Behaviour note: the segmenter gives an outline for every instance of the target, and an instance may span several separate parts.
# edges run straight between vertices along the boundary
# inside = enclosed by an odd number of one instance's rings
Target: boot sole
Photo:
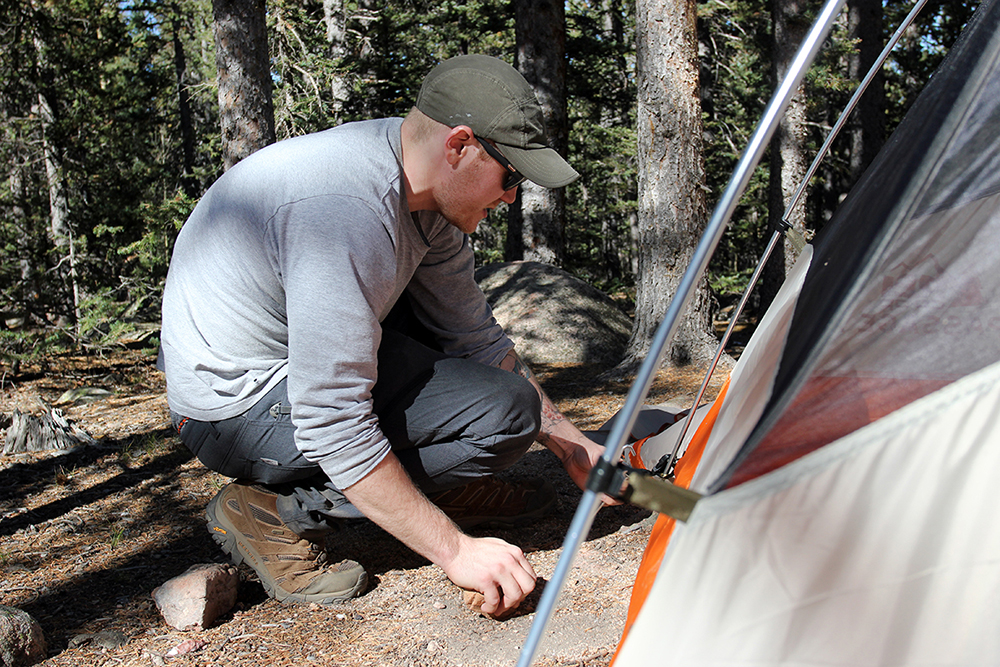
[[[315,603],[326,605],[340,603],[355,597],[367,586],[368,579],[367,572],[363,572],[354,586],[346,591],[330,594],[305,594],[289,592],[276,585],[264,566],[259,554],[238,536],[242,534],[226,520],[224,514],[217,511],[217,495],[209,503],[206,509],[207,528],[213,539],[230,558],[234,565],[245,563],[253,569],[268,595],[281,602],[305,604]]]

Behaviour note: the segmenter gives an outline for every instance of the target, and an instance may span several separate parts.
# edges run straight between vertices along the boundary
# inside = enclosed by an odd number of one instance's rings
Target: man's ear
[[[445,138],[446,161],[454,167],[467,153],[468,147],[475,144],[476,140],[472,131],[468,126],[459,125],[451,128]]]

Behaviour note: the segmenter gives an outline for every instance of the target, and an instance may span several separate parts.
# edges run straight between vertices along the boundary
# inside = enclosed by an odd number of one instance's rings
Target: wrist
[[[453,524],[454,533],[448,541],[442,544],[442,549],[439,560],[432,559],[432,562],[441,568],[449,578],[453,578],[453,574],[452,570],[462,559],[462,553],[467,549],[468,543],[472,539]]]

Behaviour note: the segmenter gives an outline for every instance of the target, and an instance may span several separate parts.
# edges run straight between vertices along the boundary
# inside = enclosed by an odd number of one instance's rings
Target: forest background
[[[173,240],[198,198],[224,170],[212,0],[0,0],[0,227],[0,359],[15,372],[21,362],[68,347],[99,351],[159,320],[159,305]],[[583,177],[566,188],[559,246],[548,260],[607,292],[631,299],[652,270],[640,268],[640,137],[636,119],[642,71],[637,72],[637,16],[684,6],[696,13],[696,50],[705,195],[709,206],[719,197],[781,74],[775,64],[798,43],[804,27],[821,3],[792,0],[568,0],[557,20],[565,40],[566,154]],[[523,68],[515,25],[533,3],[520,1],[332,0],[267,0],[266,31],[276,140],[311,132],[356,119],[405,115],[425,74],[439,60],[465,53],[487,53]],[[931,0],[905,35],[867,99],[876,114],[875,131],[851,124],[811,183],[798,222],[809,237],[820,229],[916,96],[978,4],[963,0]],[[852,0],[798,95],[798,159],[809,163],[862,76],[864,41],[878,52],[913,4],[897,0]],[[755,174],[712,261],[708,281],[716,304],[742,292],[782,209],[781,165],[791,162],[775,145]],[[533,257],[507,231],[519,212],[499,207],[473,237],[478,265]]]

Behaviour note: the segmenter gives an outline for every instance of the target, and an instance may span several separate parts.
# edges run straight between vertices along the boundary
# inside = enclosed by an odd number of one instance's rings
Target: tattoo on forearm
[[[555,426],[562,422],[567,420],[544,393],[545,392],[541,392],[541,432],[538,439],[542,444],[546,444],[546,441],[551,439],[548,435]],[[537,382],[537,380],[528,366],[520,358],[513,350],[510,355],[514,362],[511,371],[529,380]]]
[[[514,360],[514,365],[511,371],[529,380],[534,377],[529,367],[515,354],[513,358]]]
[[[543,398],[542,403],[542,410],[543,430],[549,430],[545,427],[550,427],[566,419],[551,402],[548,398]]]

